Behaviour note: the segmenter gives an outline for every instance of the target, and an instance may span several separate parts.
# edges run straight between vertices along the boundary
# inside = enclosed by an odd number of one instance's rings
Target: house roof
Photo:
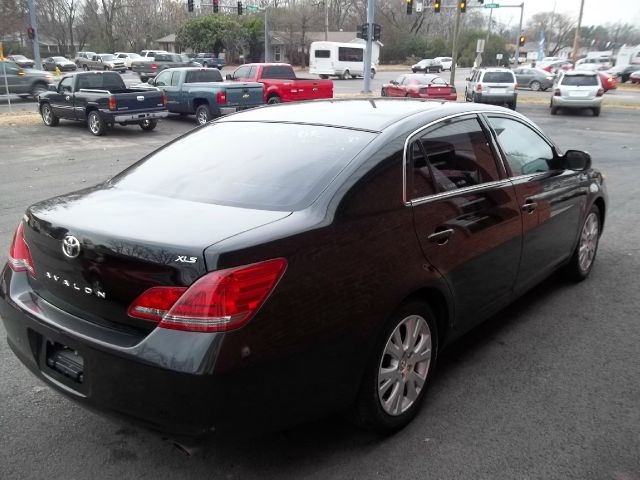
[[[290,32],[274,31],[269,33],[271,45],[284,45],[293,42],[300,42],[301,32]],[[346,32],[342,31],[330,32],[328,34],[328,41],[348,43],[357,38],[355,31]],[[312,32],[305,32],[305,42],[308,43],[315,41],[325,41],[325,36],[324,31],[316,32],[310,31]]]
[[[176,41],[176,34],[170,34],[156,40],[156,42],[161,43],[175,43]]]

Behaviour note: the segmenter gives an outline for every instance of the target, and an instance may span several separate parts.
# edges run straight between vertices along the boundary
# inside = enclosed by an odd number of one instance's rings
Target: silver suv
[[[472,76],[466,79],[465,100],[478,103],[484,103],[501,105],[505,104],[510,108],[515,110],[517,101],[517,84],[515,76],[511,70],[503,68],[487,68],[476,70],[472,72]]]
[[[554,92],[550,102],[551,114],[555,116],[560,108],[588,108],[592,110],[594,116],[598,116],[600,113],[604,92],[598,72],[573,70],[561,73],[554,84]]]

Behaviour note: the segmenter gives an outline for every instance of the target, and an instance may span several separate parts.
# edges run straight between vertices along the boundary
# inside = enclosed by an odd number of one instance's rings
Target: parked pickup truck
[[[298,79],[290,64],[276,63],[255,63],[253,64],[246,64],[238,68],[231,74],[226,76],[227,80],[246,82],[258,82],[264,84],[264,98],[266,103],[271,104],[286,102],[327,98],[333,98],[333,80]]]
[[[126,72],[126,67],[123,60],[117,58],[111,54],[102,53],[93,55],[90,59],[85,59],[82,63],[81,67],[85,70],[111,70],[118,71],[122,73]]]
[[[92,71],[68,74],[63,77],[57,85],[50,85],[50,90],[38,96],[39,110],[45,125],[53,127],[58,125],[60,119],[66,119],[86,122],[91,133],[97,136],[103,135],[107,128],[117,123],[121,125],[138,124],[144,131],[154,130],[158,119],[168,116],[165,97],[162,91],[155,89],[127,89],[120,75],[115,72]]]
[[[151,61],[146,58],[136,60],[131,63],[131,70],[139,75],[141,81],[146,83],[149,78],[153,78],[160,72],[169,68],[194,66],[192,67],[200,67],[200,64],[190,60],[186,55],[181,54],[165,53],[157,52]]]
[[[211,68],[207,69],[201,67],[197,68],[174,68],[165,70],[149,81],[148,84],[163,91],[167,99],[167,107],[169,112],[183,114],[195,114],[197,123],[204,124],[210,120],[224,114],[261,105],[264,103],[263,96],[263,87],[262,83],[248,82],[237,83],[233,82],[223,82],[222,76],[219,70]]]
[[[191,59],[198,63],[206,68],[211,67],[222,69],[225,65],[224,59],[218,58],[212,53],[199,53]]]

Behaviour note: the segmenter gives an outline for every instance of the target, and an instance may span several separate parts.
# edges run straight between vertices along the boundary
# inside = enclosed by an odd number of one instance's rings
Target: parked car
[[[114,55],[117,59],[121,59],[124,63],[127,68],[127,69],[131,69],[131,65],[133,61],[143,58],[138,54],[137,53],[119,52],[115,52]]]
[[[333,98],[333,80],[302,79],[297,77],[291,65],[282,63],[254,63],[244,65],[238,68],[231,74],[226,76],[227,80],[246,82],[256,82],[264,84],[264,95],[265,103],[272,104],[287,102],[328,98]]]
[[[224,82],[221,74],[218,69],[199,67],[197,68],[173,68],[167,69],[148,81],[149,85],[156,87],[163,91],[167,99],[167,107],[169,112],[183,114],[195,114],[197,124],[203,124],[222,115],[264,104],[263,84],[254,82]]]
[[[546,72],[554,74],[561,70],[565,71],[572,70],[574,67],[572,62],[567,60],[558,60],[550,62],[544,62],[538,63],[537,68],[539,68],[546,71]]]
[[[7,60],[11,61],[17,64],[19,67],[24,68],[33,68],[35,64],[34,60],[28,58],[23,55],[11,55],[7,57]]]
[[[610,75],[604,71],[598,71],[598,75],[599,75],[602,86],[605,92],[616,89],[618,84],[617,77],[613,75]]]
[[[77,67],[86,70],[88,69],[88,63],[96,54],[96,52],[88,51],[81,51],[76,53],[75,62]]]
[[[594,116],[599,116],[600,114],[604,91],[599,74],[595,71],[587,71],[573,70],[575,71],[562,72],[558,78],[554,87],[554,92],[550,104],[551,114],[556,115],[559,109],[591,109]]]
[[[200,67],[200,63],[190,60],[186,55],[180,54],[164,53],[156,52],[153,60],[151,61],[143,58],[133,61],[131,70],[139,75],[141,81],[146,82],[149,78],[153,78],[160,72],[169,68],[184,67]]]
[[[168,116],[165,95],[158,89],[127,89],[121,76],[115,72],[99,72],[80,72],[64,76],[58,84],[50,86],[50,91],[42,94],[38,97],[40,112],[45,125],[53,127],[58,125],[60,119],[74,120],[86,122],[91,133],[97,136],[105,134],[107,129],[115,124],[124,125],[137,124],[145,131],[154,130],[158,119]]]
[[[632,84],[635,84],[640,83],[640,70],[638,70],[636,71],[631,73],[629,77],[630,80]]]
[[[625,83],[629,80],[632,73],[640,69],[640,65],[617,65],[605,71],[605,73],[611,76],[615,76],[620,83]]]
[[[118,59],[112,54],[95,54],[91,59],[87,59],[83,64],[83,70],[112,70],[122,73],[126,72],[126,67],[122,59]]]
[[[42,64],[44,70],[53,71],[57,69],[62,72],[67,71],[74,71],[78,69],[75,63],[65,58],[66,57],[57,56],[55,57],[48,57],[43,60]]]
[[[552,87],[556,75],[551,74],[544,70],[535,68],[518,67],[513,72],[515,75],[517,84],[520,88],[524,87],[529,88],[534,91],[544,91]]]
[[[604,179],[587,153],[575,150],[560,151],[540,129],[523,116],[499,107],[461,103],[359,99],[288,104],[236,113],[185,134],[104,183],[31,205],[20,218],[0,281],[0,312],[8,341],[17,359],[52,389],[89,408],[179,435],[240,434],[288,426],[345,411],[357,424],[388,434],[403,428],[417,415],[434,375],[439,354],[456,339],[561,268],[566,276],[580,282],[591,273],[609,206]]]
[[[148,60],[149,61],[153,61],[157,53],[162,53],[164,54],[171,53],[164,50],[143,50],[140,52],[140,56],[144,59]]]
[[[605,70],[611,68],[613,65],[612,59],[609,57],[589,57],[578,60],[575,65],[575,69],[582,70]]]
[[[433,59],[424,59],[413,65],[412,65],[411,69],[413,73],[421,72],[428,73],[434,72],[435,73],[440,73],[444,69],[442,64],[440,61]]]
[[[10,94],[18,95],[23,98],[32,97],[37,98],[39,94],[47,91],[50,85],[54,80],[51,74],[43,71],[28,69],[24,69],[14,62],[10,61],[0,61],[0,91],[4,93],[7,87]]]
[[[439,76],[431,74],[404,74],[382,86],[381,93],[382,96],[396,97],[408,97],[434,99],[453,101],[457,100],[457,93],[455,87],[451,85]]]
[[[190,59],[194,61],[206,68],[211,67],[221,69],[226,65],[224,59],[218,58],[212,53],[199,53],[194,57]]]
[[[451,71],[452,67],[452,58],[450,57],[435,57],[434,60],[440,62],[442,65],[442,69]]]
[[[515,110],[517,102],[517,84],[515,76],[511,70],[503,68],[485,68],[473,71],[471,77],[466,78],[465,100],[478,103],[486,103],[502,105],[505,104],[510,108]]]

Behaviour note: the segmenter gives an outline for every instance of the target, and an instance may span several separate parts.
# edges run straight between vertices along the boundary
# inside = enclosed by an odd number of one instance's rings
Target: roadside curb
[[[43,123],[40,116],[37,112],[24,111],[17,112],[0,112],[0,126],[30,126],[35,125]]]

